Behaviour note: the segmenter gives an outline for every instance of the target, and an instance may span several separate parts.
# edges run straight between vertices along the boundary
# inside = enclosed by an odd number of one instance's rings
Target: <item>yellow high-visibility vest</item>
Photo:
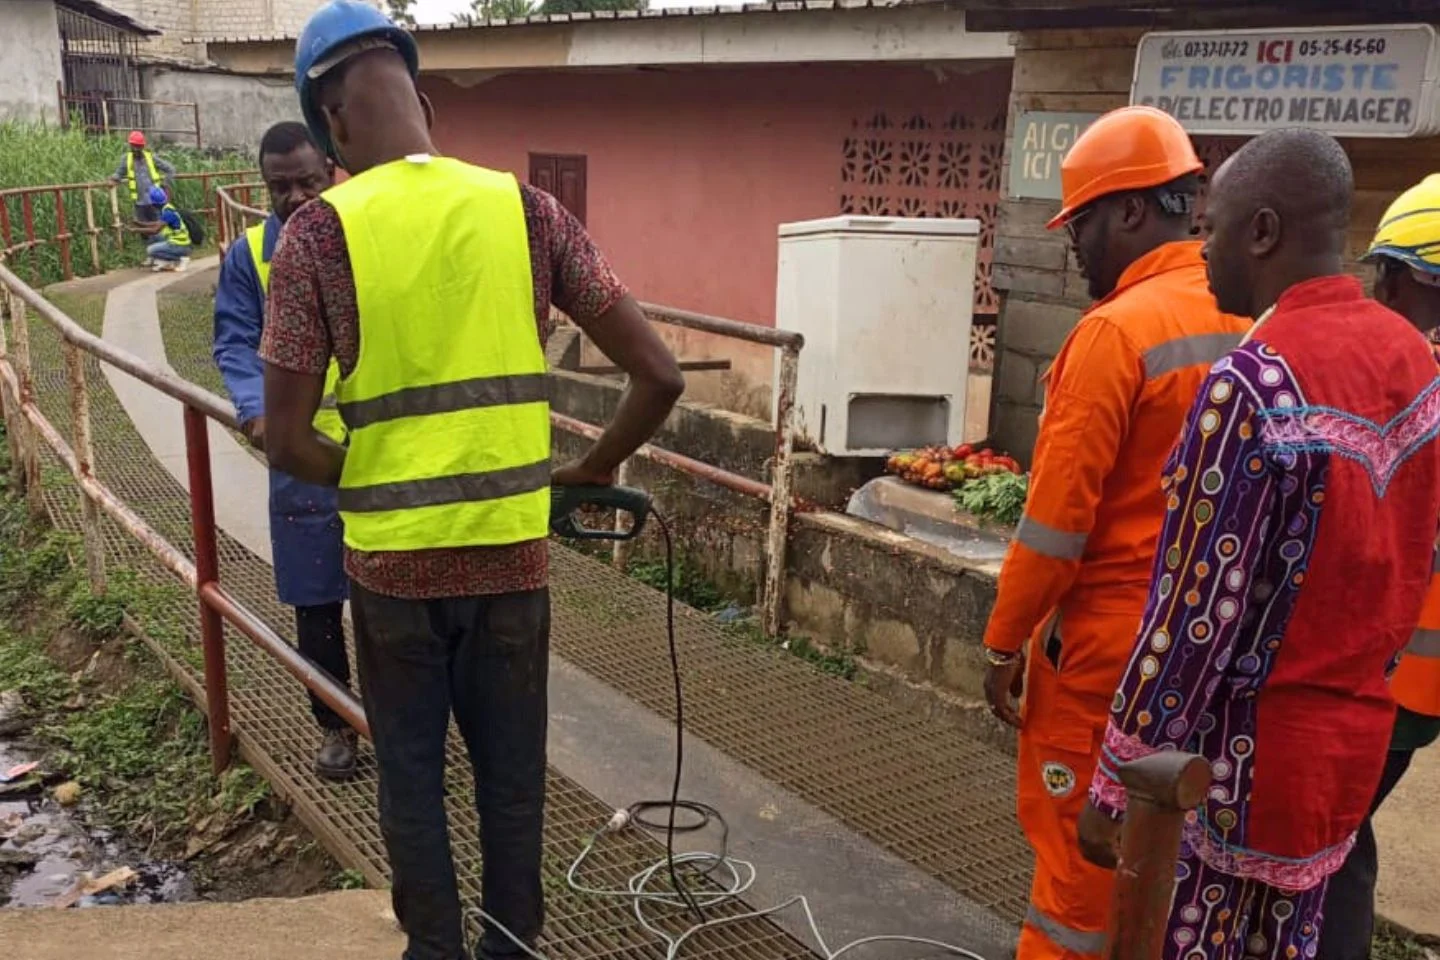
[[[348,547],[369,552],[512,544],[545,538],[549,521],[550,431],[546,363],[536,323],[528,239],[520,191],[514,177],[447,158],[421,157],[396,161],[368,170],[326,191],[324,198],[339,214],[355,280],[360,336],[359,362],[336,386],[340,413],[349,430],[349,449],[339,486],[339,504]]]
[[[316,430],[337,443],[344,444],[346,436],[346,429],[338,411],[335,391],[340,375],[338,364],[333,357],[327,369],[320,409],[316,413],[313,423]],[[264,239],[265,223],[247,228],[246,234],[247,242],[263,294],[268,294],[270,267],[269,261],[264,259]]]
[[[135,172],[135,157],[133,151],[126,151],[126,167],[127,183],[133,204],[139,203],[138,187]],[[143,158],[150,177],[151,186],[162,186],[162,178],[155,163],[152,153],[146,149],[143,153]]]
[[[177,208],[171,203],[165,203],[161,209],[162,220],[161,235],[165,240],[176,245],[188,247],[192,245],[192,239],[187,225]],[[163,223],[163,214],[167,211],[173,212],[180,221],[180,227],[173,227]]]

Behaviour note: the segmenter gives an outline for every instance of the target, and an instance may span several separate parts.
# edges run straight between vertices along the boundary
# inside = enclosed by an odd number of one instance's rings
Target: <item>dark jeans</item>
[[[329,673],[338,683],[349,686],[350,666],[346,651],[343,627],[343,603],[337,602],[331,604],[294,608],[299,651],[306,658]],[[348,725],[329,706],[312,693],[310,697],[312,712],[318,725],[325,730],[344,730]]]
[[[481,902],[486,912],[528,945],[536,942],[542,927],[541,843],[544,813],[550,604],[548,591],[412,602],[377,595],[352,582],[351,598],[363,701],[372,731],[380,776],[380,823],[392,869],[394,910],[408,937],[406,960],[461,960],[468,957],[444,805],[445,740],[452,711],[473,765],[483,864]],[[487,924],[479,951],[492,957],[519,953],[510,940]]]
[[[1371,818],[1406,772],[1414,756],[1414,750],[1389,750],[1378,789],[1369,813],[1359,828],[1355,845],[1342,866],[1330,879],[1323,910],[1322,931],[1316,960],[1365,960],[1369,957],[1374,925],[1374,901],[1378,870],[1378,851]]]

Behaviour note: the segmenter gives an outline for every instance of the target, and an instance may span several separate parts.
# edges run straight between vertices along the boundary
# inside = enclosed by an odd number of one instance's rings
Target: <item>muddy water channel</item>
[[[56,907],[71,901],[78,907],[196,900],[195,886],[182,864],[147,858],[106,831],[86,826],[83,817],[83,803],[64,807],[55,798],[57,780],[44,767],[42,755],[22,739],[0,739],[0,797],[0,907]],[[124,877],[109,888],[88,892],[106,877]],[[36,760],[41,764],[8,780],[11,771],[20,771]],[[117,873],[126,867],[134,876]]]

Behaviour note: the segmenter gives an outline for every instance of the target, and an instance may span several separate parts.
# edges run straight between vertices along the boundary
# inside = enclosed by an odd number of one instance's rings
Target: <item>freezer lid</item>
[[[938,237],[942,236],[965,237],[979,236],[980,221],[969,218],[906,218],[851,215],[781,224],[778,229],[780,239],[828,234],[849,234]]]

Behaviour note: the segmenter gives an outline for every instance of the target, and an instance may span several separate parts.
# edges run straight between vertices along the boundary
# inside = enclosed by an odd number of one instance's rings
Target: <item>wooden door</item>
[[[554,195],[565,208],[583,224],[586,222],[586,157],[582,155],[559,155],[530,153],[529,184]]]

